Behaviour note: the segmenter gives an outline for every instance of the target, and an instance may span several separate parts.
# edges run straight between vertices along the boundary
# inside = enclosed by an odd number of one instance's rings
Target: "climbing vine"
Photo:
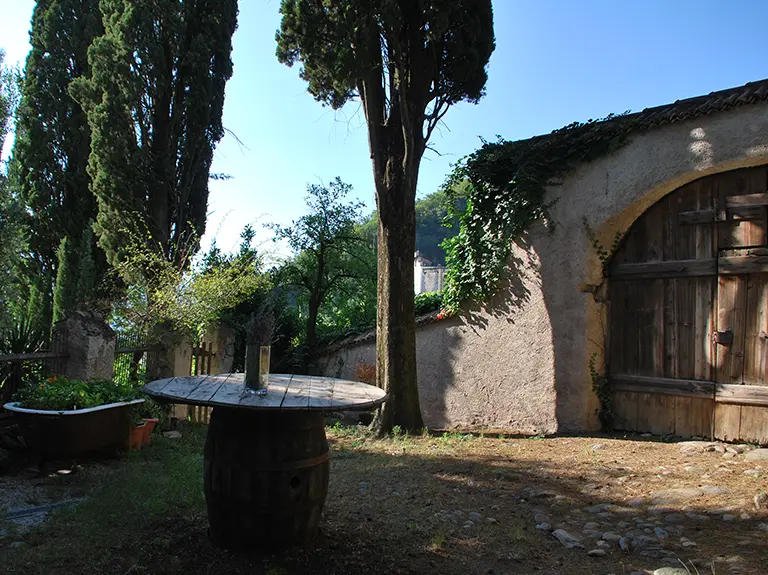
[[[589,370],[592,383],[592,388],[600,403],[600,407],[598,415],[603,429],[612,429],[613,421],[612,396],[609,381],[607,377],[598,371],[597,366],[598,353],[593,353],[590,358],[589,363]]]
[[[620,246],[623,235],[621,231],[617,231],[614,237],[612,244],[609,249],[606,249],[599,241],[595,233],[589,225],[587,219],[583,217],[583,223],[587,236],[601,263],[602,273],[603,277],[607,277],[608,269],[611,259]]]
[[[636,120],[625,115],[611,115],[604,119],[572,124],[550,134],[523,141],[508,141],[484,142],[480,149],[460,161],[446,182],[450,217],[459,217],[460,226],[458,234],[442,243],[447,255],[446,289],[443,306],[455,313],[465,301],[486,302],[497,290],[500,282],[506,274],[519,272],[514,264],[510,265],[513,242],[520,242],[533,222],[540,221],[551,226],[546,191],[579,165],[609,154],[625,144],[630,133],[637,129]],[[466,207],[460,214],[455,207],[457,203],[451,195],[453,190],[461,190],[467,194]]]

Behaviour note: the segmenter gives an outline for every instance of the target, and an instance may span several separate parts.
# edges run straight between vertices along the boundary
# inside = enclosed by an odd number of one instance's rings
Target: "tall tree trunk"
[[[406,174],[397,168],[392,172],[391,162],[383,185],[377,186],[377,200],[379,216],[378,236],[377,349],[377,382],[389,395],[388,401],[384,403],[376,419],[375,428],[380,435],[388,433],[395,425],[412,432],[424,428],[419,402],[416,372],[415,320],[414,299],[415,206],[416,174]]]

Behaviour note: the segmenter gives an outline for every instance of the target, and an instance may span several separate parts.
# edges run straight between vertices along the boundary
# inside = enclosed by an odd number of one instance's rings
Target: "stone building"
[[[418,370],[421,404],[427,425],[434,427],[500,428],[528,433],[545,433],[596,430],[600,424],[590,364],[607,377],[613,399],[612,414],[617,428],[683,435],[712,435],[728,439],[768,441],[768,296],[768,242],[766,238],[768,193],[768,79],[631,114],[635,128],[628,143],[614,152],[577,168],[558,186],[547,191],[554,227],[535,226],[514,252],[524,263],[520,284],[504,286],[487,305],[442,321],[423,320],[417,334]],[[358,338],[328,351],[320,363],[327,374],[353,378],[356,364],[375,362],[372,336]],[[617,233],[624,237],[606,270],[588,238],[587,225],[601,245],[610,247]]]

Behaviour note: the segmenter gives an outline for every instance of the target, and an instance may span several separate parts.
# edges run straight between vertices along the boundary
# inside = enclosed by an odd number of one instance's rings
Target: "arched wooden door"
[[[713,436],[721,439],[768,442],[768,234],[768,165],[708,176],[681,187],[656,203],[633,224],[612,260],[609,272],[609,304],[610,326],[608,368],[614,393],[613,408],[616,429],[684,436]]]

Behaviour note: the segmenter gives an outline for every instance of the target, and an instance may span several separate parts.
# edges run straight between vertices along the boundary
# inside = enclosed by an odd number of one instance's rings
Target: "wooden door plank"
[[[715,438],[725,441],[738,441],[740,436],[741,406],[716,403],[714,413],[714,434]]]
[[[685,379],[696,379],[695,374],[696,349],[697,345],[695,337],[696,318],[695,309],[696,279],[677,280],[677,332],[678,336],[677,359],[677,377]]]
[[[631,391],[639,393],[652,393],[664,395],[693,397],[713,400],[715,393],[715,383],[708,381],[683,379],[675,378],[666,378],[632,375],[617,374],[610,376],[611,386],[615,391]]]
[[[730,208],[746,206],[768,206],[768,193],[764,192],[760,193],[752,193],[739,196],[727,196],[725,199],[727,209]]]
[[[642,393],[638,395],[638,409],[637,430],[641,432],[649,432],[658,435],[665,435],[673,433],[675,429],[675,398],[658,394]]]
[[[737,385],[721,384],[719,383],[715,385],[715,399],[717,403],[759,406],[768,406],[768,386],[742,385]]]
[[[675,434],[682,437],[691,437],[695,436],[711,438],[714,410],[714,401],[710,398],[675,397]]]
[[[694,347],[694,379],[703,380],[711,380],[713,376],[713,355],[711,335],[715,328],[716,298],[715,292],[717,283],[715,278],[699,278],[695,280],[694,304],[695,308]]]
[[[621,280],[651,280],[665,278],[678,278],[716,275],[718,271],[717,258],[708,258],[706,259],[695,259],[660,261],[637,263],[627,263],[614,266],[611,272],[612,279]]]
[[[626,373],[627,369],[625,352],[627,345],[626,339],[627,327],[629,321],[628,306],[630,283],[620,283],[612,282],[610,286],[610,328],[609,365],[611,373]]]
[[[663,376],[667,378],[678,378],[678,368],[677,361],[679,334],[678,336],[677,305],[677,280],[673,279],[665,280],[664,293],[664,363]]]
[[[745,320],[746,325],[744,375],[743,380],[746,385],[757,385],[768,386],[768,275],[764,274],[749,275],[746,302],[747,308]]]
[[[634,392],[628,392],[618,391],[613,393],[613,399],[612,403],[614,415],[614,429],[624,431],[638,431],[637,425],[638,403],[637,398],[638,394]]]
[[[768,255],[755,255],[749,254],[747,255],[730,255],[721,257],[718,261],[718,274],[723,275],[732,275],[751,274],[768,273]]]
[[[741,419],[739,435],[739,441],[763,444],[768,443],[768,405],[763,407],[747,406],[741,406]]]
[[[746,292],[747,282],[745,276],[720,276],[718,282],[718,300],[717,331],[722,332],[732,331],[732,343],[728,345],[716,344],[714,348],[716,364],[716,381],[729,384],[743,383],[744,351],[746,300]]]

